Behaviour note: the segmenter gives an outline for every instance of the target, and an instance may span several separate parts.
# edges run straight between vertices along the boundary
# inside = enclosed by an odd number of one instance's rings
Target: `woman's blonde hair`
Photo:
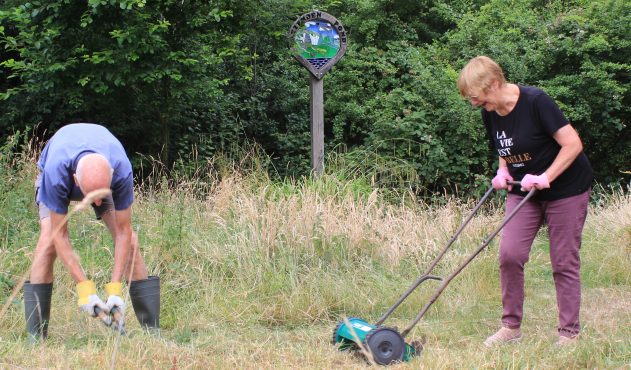
[[[494,82],[498,82],[502,87],[506,82],[502,68],[493,60],[486,56],[478,56],[471,59],[464,67],[460,73],[457,83],[461,96],[465,97],[478,95],[482,91],[488,89]]]

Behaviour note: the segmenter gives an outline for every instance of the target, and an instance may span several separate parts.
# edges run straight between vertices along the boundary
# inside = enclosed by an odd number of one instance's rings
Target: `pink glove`
[[[547,176],[544,171],[544,173],[540,175],[531,175],[529,174],[525,175],[521,181],[521,191],[530,191],[534,187],[539,190],[550,188],[549,180]]]
[[[498,190],[503,189],[507,189],[510,191],[513,187],[506,182],[514,180],[510,175],[507,167],[499,167],[496,175],[492,180],[492,185],[494,189]]]

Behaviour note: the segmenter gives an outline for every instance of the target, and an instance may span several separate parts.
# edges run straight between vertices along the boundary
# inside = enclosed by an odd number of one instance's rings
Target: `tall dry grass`
[[[253,161],[229,166],[212,162],[168,173],[158,164],[137,194],[133,217],[149,271],[162,277],[162,336],[155,337],[141,331],[130,306],[127,323],[128,335],[122,338],[90,318],[82,316],[75,306],[73,283],[61,265],[57,266],[49,340],[35,347],[26,345],[22,300],[10,301],[6,315],[0,321],[0,368],[231,368],[363,368],[365,363],[330,346],[333,327],[344,315],[359,316],[374,322],[425,268],[454,232],[476,201],[449,198],[427,205],[405,191],[394,197],[368,185],[360,178],[343,179],[330,173],[318,180],[273,181]],[[584,233],[583,258],[583,338],[576,348],[560,350],[554,347],[556,310],[545,232],[537,237],[527,269],[525,340],[520,345],[485,351],[480,342],[497,327],[501,313],[495,242],[456,278],[411,335],[426,338],[426,347],[421,357],[394,368],[620,368],[631,364],[631,300],[630,261],[631,196],[619,191],[606,193],[591,207]],[[4,164],[0,213],[0,290],[4,301],[16,280],[28,267],[31,250],[37,238],[36,214],[32,202],[32,165],[19,158],[18,163]],[[70,221],[71,238],[89,276],[100,286],[107,282],[112,263],[111,241],[105,227],[94,220],[90,212],[82,212]],[[482,239],[501,222],[502,209],[496,198],[475,217],[435,271],[443,276],[479,245]],[[417,313],[437,284],[428,281],[401,306],[386,324],[402,327]]]

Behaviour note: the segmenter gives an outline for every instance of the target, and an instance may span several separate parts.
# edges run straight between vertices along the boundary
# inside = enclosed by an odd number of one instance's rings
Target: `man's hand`
[[[76,288],[78,297],[78,305],[82,311],[83,311],[94,317],[98,314],[94,311],[96,306],[107,313],[109,312],[107,306],[103,302],[96,294],[96,287],[93,281],[89,280],[85,280],[77,284]]]
[[[109,310],[105,303],[96,295],[89,295],[87,298],[87,303],[80,306],[80,309],[88,314],[93,317],[97,317],[97,313],[95,310],[97,307],[108,314]]]
[[[496,176],[492,180],[492,185],[495,190],[505,189],[512,190],[512,185],[508,185],[508,181],[513,181],[512,177],[509,173],[508,168],[502,166],[498,168]]]
[[[124,313],[126,305],[123,299],[121,298],[122,294],[122,284],[119,282],[111,282],[106,284],[104,288],[105,292],[108,294],[108,298],[106,304],[109,312],[113,314],[114,318],[114,321],[119,329],[124,327]]]
[[[106,303],[110,313],[112,314],[111,319],[112,317],[112,325],[113,329],[124,332],[124,316],[125,304],[123,300],[118,296],[110,295]]]
[[[110,295],[107,300],[106,305],[109,311],[111,312],[114,308],[118,309],[121,315],[123,314],[126,306],[122,298],[118,296],[114,295]]]
[[[115,307],[119,309],[121,314],[124,314],[125,304],[122,298],[121,299],[122,293],[122,282],[111,282],[106,284],[104,288],[105,291],[108,296],[107,302],[106,304],[109,310]]]
[[[544,173],[540,175],[533,175],[529,174],[525,175],[521,181],[521,191],[530,191],[533,187],[539,190],[550,188],[550,184],[547,175]]]

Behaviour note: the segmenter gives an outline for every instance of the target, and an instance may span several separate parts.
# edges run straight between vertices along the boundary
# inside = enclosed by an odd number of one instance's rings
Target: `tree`
[[[167,160],[172,151],[171,143],[173,134],[179,137],[185,130],[192,111],[212,109],[212,101],[221,101],[223,94],[222,86],[241,76],[234,72],[248,74],[247,70],[232,69],[229,76],[224,73],[224,64],[243,64],[249,56],[234,47],[240,37],[225,25],[233,12],[203,1],[164,1],[145,7],[145,0],[91,0],[86,3],[66,0],[32,1],[0,12],[1,24],[9,25],[12,31],[2,34],[1,44],[14,56],[2,61],[3,70],[16,82],[3,91],[0,97],[4,102],[2,110],[9,118],[3,122],[3,129],[40,123],[51,131],[70,121],[102,122],[125,140],[129,150],[160,154]]]
[[[557,101],[567,117],[578,130],[584,142],[585,149],[594,166],[596,180],[603,183],[620,181],[619,169],[623,163],[628,163],[631,156],[631,128],[629,124],[631,117],[631,33],[627,30],[631,20],[631,3],[622,0],[586,1],[566,2],[562,1],[546,2],[543,7],[537,0],[518,2],[503,0],[494,0],[483,6],[480,12],[469,14],[460,21],[457,29],[447,33],[440,57],[459,70],[471,57],[478,55],[488,55],[497,61],[504,69],[508,79],[513,82],[541,87]]]
[[[629,126],[631,38],[628,0],[519,1],[505,0],[326,0],[317,2],[278,0],[160,0],[146,6],[145,0],[90,0],[86,3],[67,0],[4,1],[0,7],[0,136],[36,124],[49,133],[67,122],[92,121],[105,124],[120,137],[131,154],[159,155],[167,164],[190,153],[193,146],[202,158],[220,152],[235,154],[242,143],[254,141],[270,155],[279,176],[308,174],[310,150],[308,73],[290,57],[285,36],[295,18],[315,8],[334,14],[345,25],[349,39],[347,54],[325,77],[325,151],[340,151],[349,162],[384,177],[396,167],[413,175],[415,188],[427,193],[487,181],[492,163],[478,113],[459,98],[455,84],[459,70],[473,56],[487,54],[499,62],[512,82],[543,87],[559,104],[582,136],[587,153],[594,163],[599,182],[618,181],[619,171],[631,156],[631,135]]]

